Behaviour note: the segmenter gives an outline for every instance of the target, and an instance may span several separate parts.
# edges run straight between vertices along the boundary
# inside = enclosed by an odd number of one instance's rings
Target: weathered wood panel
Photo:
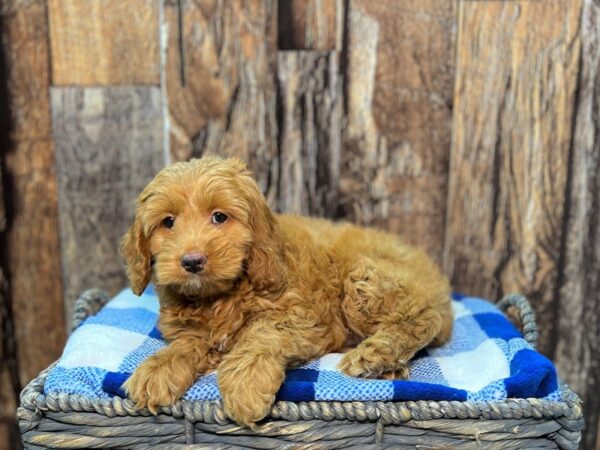
[[[50,38],[52,49],[52,79],[54,85],[82,85],[133,84],[160,84],[158,14],[159,1],[151,0],[96,0],[76,1],[48,0],[49,10]]]
[[[24,385],[60,355],[65,338],[57,216],[57,194],[50,126],[50,110],[48,94],[49,78],[49,45],[47,41],[46,6],[44,2],[13,2],[2,17],[2,41],[6,63],[7,101],[10,113],[8,128],[8,145],[4,153],[4,183],[8,220],[6,234],[6,258],[13,315],[20,385]]]
[[[18,398],[16,390],[20,388],[16,363],[16,355],[14,343],[14,328],[8,283],[4,275],[6,267],[5,252],[0,249],[0,373],[0,449],[18,448],[19,438],[17,434],[17,427],[15,421],[15,413]],[[4,194],[2,186],[2,166],[0,161],[0,246],[3,250],[6,245],[6,212],[4,204]],[[4,108],[0,107],[0,126],[6,126]],[[4,145],[4,135],[0,140],[0,145]],[[3,69],[3,65],[0,61],[0,69]]]
[[[600,441],[597,434],[600,423],[600,225],[600,24],[600,5],[596,2],[585,0],[581,24],[582,49],[575,121],[567,199],[566,248],[558,308],[557,327],[552,330],[557,336],[557,345],[554,357],[560,374],[584,400],[586,419],[588,425],[584,440],[585,449],[600,448]]]
[[[322,51],[340,49],[339,43],[341,42],[343,7],[341,0],[288,0],[278,2],[278,46],[280,50],[317,50]]]
[[[119,252],[120,240],[133,220],[135,199],[149,181],[164,165],[163,138],[163,121],[160,87],[73,88],[51,88],[53,128],[59,188],[59,215],[66,315],[70,318],[73,301],[80,292],[90,287],[99,287],[113,294],[128,284]]]
[[[2,175],[0,233],[0,292],[0,338],[2,343],[0,353],[0,448],[17,449],[21,447],[15,420],[15,411],[19,389],[60,354],[65,338],[62,303],[60,259],[58,249],[58,236],[56,196],[56,185],[53,168],[53,153],[50,135],[50,116],[48,94],[49,77],[46,8],[43,2],[6,2],[0,6],[0,39],[2,50],[0,57],[0,116],[0,136]]]
[[[558,275],[564,256],[563,223],[575,94],[578,70],[580,1],[561,0],[549,2],[514,1],[508,2],[460,2],[452,146],[445,253],[445,266],[456,289],[494,299],[509,291],[521,291],[532,301],[540,323],[540,350],[552,356],[556,342]]]
[[[278,207],[281,211],[325,217],[335,217],[337,212],[341,147],[342,101],[342,89],[341,78],[338,73],[338,64],[339,56],[337,52],[297,51],[299,52],[278,52],[278,104],[280,121],[279,125],[280,175]]]
[[[277,181],[277,137],[275,76],[276,54],[276,5],[274,0],[252,0],[245,2],[180,1],[168,0],[165,5],[165,18],[170,30],[167,52],[166,79],[169,113],[171,157],[177,161],[209,154],[219,154],[225,156],[237,156],[247,161],[254,172],[262,189],[272,201],[275,197]]]
[[[455,29],[454,2],[437,1],[415,2],[407,0],[380,1],[352,0],[349,4],[347,31],[348,38],[345,47],[347,65],[345,94],[347,125],[344,134],[341,181],[342,209],[351,220],[364,224],[379,226],[404,235],[408,241],[426,248],[432,256],[439,260],[442,250],[451,126],[453,72],[453,53]]]
[[[5,205],[2,173],[3,169],[2,159],[0,159],[0,449],[9,448],[18,442],[17,431],[15,420],[15,413],[17,395],[14,389],[20,387],[18,381],[18,374],[16,370],[16,353],[14,347],[14,337],[13,320],[10,299],[9,287],[5,275],[7,265],[6,256],[6,230],[7,218]],[[0,148],[5,150],[9,145],[9,139],[8,132],[10,120],[9,115],[9,106],[6,101],[0,101]],[[5,35],[0,35],[0,98],[7,99],[6,72],[6,66],[4,50],[5,42]],[[3,26],[5,11],[0,11],[0,31]]]

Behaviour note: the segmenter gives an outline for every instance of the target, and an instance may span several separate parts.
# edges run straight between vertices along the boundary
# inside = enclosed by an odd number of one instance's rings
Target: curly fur
[[[407,245],[394,235],[349,224],[296,216],[273,214],[248,170],[240,160],[207,157],[167,167],[147,186],[138,199],[135,221],[123,240],[122,249],[133,291],[140,295],[151,278],[156,287],[160,301],[159,328],[170,345],[143,363],[126,383],[125,388],[138,407],[147,407],[154,412],[160,405],[168,405],[185,393],[197,376],[216,369],[226,414],[241,425],[252,426],[267,415],[284,378],[286,368],[298,365],[327,353],[348,350],[339,366],[348,375],[364,377],[408,377],[407,363],[423,346],[442,344],[451,335],[452,315],[448,282],[431,260],[420,250]],[[206,267],[198,274],[187,273],[180,264],[181,255],[189,252],[201,252],[207,256]],[[230,216],[224,224],[212,224],[211,215],[217,210]],[[176,219],[172,229],[161,226],[163,219],[171,214]]]

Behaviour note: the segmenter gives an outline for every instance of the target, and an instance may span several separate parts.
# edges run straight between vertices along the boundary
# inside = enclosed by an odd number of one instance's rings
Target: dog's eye
[[[229,217],[225,214],[217,211],[218,212],[214,212],[212,216],[212,223],[215,224],[221,224],[225,222],[228,218]]]
[[[175,218],[172,216],[166,216],[162,221],[162,226],[166,228],[172,228],[174,224]]]

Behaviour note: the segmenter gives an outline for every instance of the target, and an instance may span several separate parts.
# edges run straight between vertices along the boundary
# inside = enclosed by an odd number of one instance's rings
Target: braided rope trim
[[[583,413],[580,398],[564,385],[562,392],[563,401],[552,401],[534,398],[522,399],[509,399],[499,402],[419,401],[395,402],[292,402],[280,401],[275,403],[270,414],[271,418],[294,422],[305,420],[350,420],[362,422],[370,422],[381,421],[385,424],[398,424],[412,420],[453,419],[488,419],[492,420],[529,418],[544,419],[564,419],[563,427],[576,431],[581,430]],[[150,416],[148,409],[137,410],[131,400],[117,397],[110,399],[91,398],[83,395],[72,395],[64,393],[51,393],[45,396],[42,389],[51,366],[46,369],[23,390],[20,397],[21,403],[18,414],[22,430],[35,428],[46,411],[57,412],[93,412],[110,417],[121,416]],[[224,412],[221,401],[194,401],[178,400],[172,405],[160,408],[158,412],[193,422],[216,423],[220,425],[231,423]]]
[[[532,418],[541,419],[560,419],[562,426],[571,431],[577,432],[582,428],[583,416],[581,402],[578,396],[567,387],[562,386],[562,401],[552,401],[534,398],[487,402],[431,401],[384,402],[292,402],[280,401],[275,403],[270,414],[271,418],[289,421],[313,420],[317,419],[326,421],[341,420],[366,421],[372,422],[379,421],[385,424],[398,424],[412,420],[453,419],[489,419],[494,420]],[[59,412],[93,412],[110,417],[119,416],[151,416],[147,409],[137,410],[131,400],[122,398],[102,399],[63,393],[51,393],[46,396],[43,392],[46,378],[54,363],[27,385],[20,395],[21,406],[17,412],[22,430],[35,428],[46,411]],[[158,412],[193,422],[216,423],[220,425],[231,423],[224,412],[221,401],[194,401],[178,400],[172,405],[160,408]],[[512,305],[517,309],[523,326],[523,334],[528,342],[534,346],[537,338],[537,328],[533,312],[527,300],[519,294],[509,294],[497,304],[504,311]],[[78,326],[85,318],[96,313],[108,300],[108,295],[101,290],[91,289],[83,293],[76,302],[73,325]]]
[[[503,297],[496,305],[499,309],[505,313],[511,306],[515,308],[521,323],[521,331],[526,341],[534,348],[536,347],[538,336],[538,329],[535,317],[535,314],[529,302],[523,295],[516,293],[512,293]]]
[[[74,306],[71,330],[75,330],[86,318],[95,315],[110,299],[107,293],[100,289],[95,288],[84,291],[77,299]]]

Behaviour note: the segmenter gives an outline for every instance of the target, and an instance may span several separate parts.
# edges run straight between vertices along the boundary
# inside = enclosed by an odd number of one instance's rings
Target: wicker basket
[[[18,413],[19,424],[25,449],[65,448],[91,448],[142,449],[153,447],[164,449],[259,448],[271,449],[292,448],[346,448],[359,445],[361,449],[390,448],[452,448],[517,449],[552,448],[577,449],[580,440],[583,418],[580,399],[569,388],[563,387],[563,401],[557,402],[534,399],[511,399],[501,402],[476,403],[449,401],[385,402],[277,402],[272,409],[270,419],[254,431],[242,428],[227,419],[219,402],[193,402],[179,401],[169,407],[162,408],[156,417],[145,411],[136,411],[130,401],[117,398],[110,400],[96,399],[78,395],[58,394],[44,395],[43,389],[48,370],[47,368],[22,391]],[[508,310],[515,315],[526,340],[534,346],[537,336],[536,325],[530,306],[522,296],[511,294],[497,304],[504,312]],[[77,301],[73,322],[75,327],[87,317],[96,313],[109,297],[101,291],[94,289],[85,292]]]

